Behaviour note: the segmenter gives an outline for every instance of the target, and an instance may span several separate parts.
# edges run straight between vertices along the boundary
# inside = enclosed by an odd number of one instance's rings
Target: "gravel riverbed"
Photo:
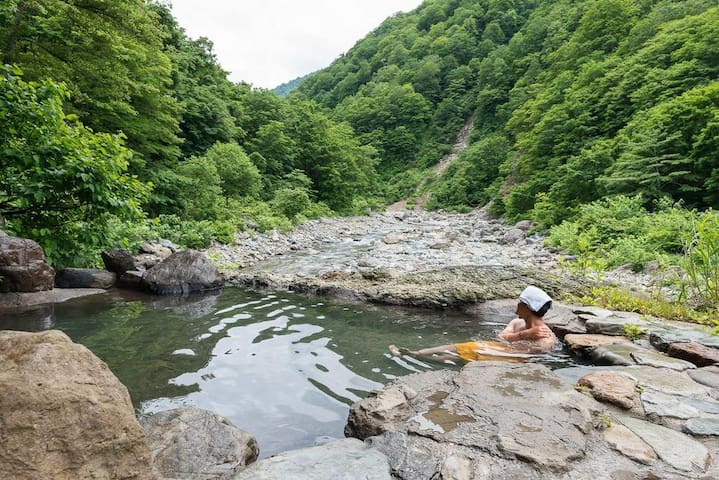
[[[277,287],[391,303],[421,304],[417,299],[423,290],[411,293],[412,302],[396,297],[396,289],[388,293],[381,284],[401,282],[404,291],[407,281],[425,283],[424,287],[464,281],[489,283],[507,280],[507,276],[524,276],[506,288],[484,290],[455,298],[456,291],[444,290],[449,297],[443,303],[441,292],[428,305],[448,303],[470,303],[497,297],[517,288],[523,281],[541,283],[544,278],[553,279],[554,283],[539,285],[559,293],[580,290],[590,283],[573,275],[567,265],[573,258],[544,245],[545,237],[531,233],[531,224],[527,220],[511,226],[480,211],[464,214],[440,212],[398,211],[361,216],[329,218],[309,221],[289,232],[239,233],[235,245],[214,245],[206,252],[217,263],[228,282],[234,284]],[[637,274],[624,270],[602,273],[601,282],[619,284],[637,291],[647,291],[655,286],[656,278],[651,274]],[[426,280],[427,272],[444,272],[439,276]]]

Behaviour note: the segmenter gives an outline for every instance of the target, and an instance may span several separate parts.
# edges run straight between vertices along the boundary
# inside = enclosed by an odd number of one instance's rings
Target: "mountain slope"
[[[431,188],[435,191],[427,207],[466,208],[492,202],[494,211],[510,217],[529,215],[548,225],[573,215],[579,204],[617,193],[642,193],[647,204],[664,196],[698,208],[719,207],[718,122],[719,59],[713,46],[719,43],[719,10],[714,1],[592,0],[428,0],[415,11],[390,18],[335,63],[306,80],[297,91],[331,109],[335,119],[351,124],[362,141],[375,147],[381,153],[380,175],[391,185],[420,181],[424,172],[451,151],[450,143],[472,112],[477,117],[470,145]],[[389,202],[413,189],[387,188]]]

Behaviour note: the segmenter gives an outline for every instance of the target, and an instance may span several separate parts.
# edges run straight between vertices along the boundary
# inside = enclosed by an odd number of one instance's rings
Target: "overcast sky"
[[[327,66],[341,54],[346,52],[360,39],[380,25],[384,19],[399,11],[410,11],[421,4],[423,0],[171,0],[175,17],[191,38],[206,37],[213,41],[216,55],[223,68],[230,72],[230,80],[245,81],[256,87],[273,88],[285,82]]]

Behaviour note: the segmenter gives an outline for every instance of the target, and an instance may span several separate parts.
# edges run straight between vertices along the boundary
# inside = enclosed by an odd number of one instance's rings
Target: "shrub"
[[[689,301],[697,302],[715,309],[719,306],[719,212],[709,211],[699,217],[698,221],[694,225],[691,236],[688,240],[681,265],[686,275],[681,283],[683,298]]]
[[[311,203],[310,196],[306,189],[295,187],[293,188],[282,188],[277,191],[274,198],[271,202],[272,207],[286,217],[292,219],[297,215],[310,207]]]

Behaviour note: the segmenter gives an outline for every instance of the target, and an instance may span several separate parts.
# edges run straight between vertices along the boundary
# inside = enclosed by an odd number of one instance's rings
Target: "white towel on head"
[[[519,298],[521,302],[526,304],[532,311],[536,312],[540,310],[547,302],[552,301],[551,297],[545,292],[539,288],[534,286],[527,286],[522,292]]]

